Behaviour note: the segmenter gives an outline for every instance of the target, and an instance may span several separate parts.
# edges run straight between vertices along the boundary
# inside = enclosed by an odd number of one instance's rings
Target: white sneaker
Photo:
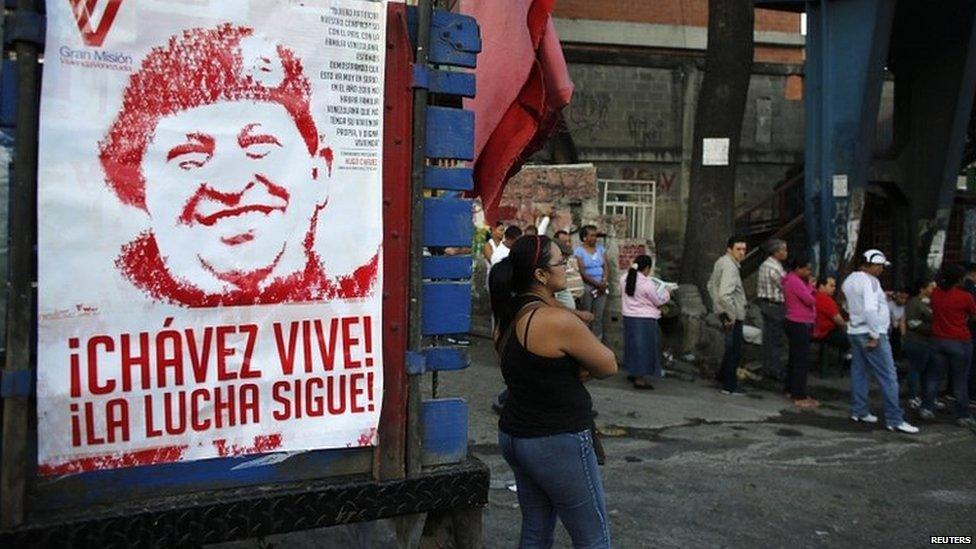
[[[944,410],[948,407],[947,406],[945,402],[939,399],[935,399],[934,402],[934,408],[937,410]]]
[[[921,407],[922,401],[921,403],[921,398],[917,397],[913,397],[915,398],[912,398],[907,401],[907,405],[909,409],[917,409]]]
[[[924,408],[920,408],[918,413],[919,417],[926,420],[931,420],[935,419],[935,415],[933,411]]]
[[[904,421],[902,423],[896,426],[887,426],[888,431],[895,431],[910,434],[914,434],[919,432],[918,428]]]
[[[878,417],[870,413],[862,416],[851,415],[850,419],[855,422],[860,422],[869,423],[873,424],[878,422]]]

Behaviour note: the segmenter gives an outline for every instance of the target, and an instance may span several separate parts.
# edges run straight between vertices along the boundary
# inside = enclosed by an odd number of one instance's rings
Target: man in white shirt
[[[907,433],[917,433],[918,429],[904,420],[904,416],[898,400],[899,391],[895,366],[888,334],[890,323],[890,316],[885,293],[878,278],[890,264],[882,252],[874,249],[864,252],[859,270],[849,275],[842,285],[842,290],[846,298],[850,315],[850,320],[847,330],[852,349],[851,378],[852,401],[851,419],[857,422],[876,423],[879,419],[870,412],[868,405],[869,382],[867,372],[871,372],[879,385],[883,396],[885,424],[889,430]]]
[[[491,256],[489,269],[509,256],[511,247],[518,238],[522,236],[522,231],[519,227],[512,225],[505,230],[502,242],[497,246],[495,248]]]

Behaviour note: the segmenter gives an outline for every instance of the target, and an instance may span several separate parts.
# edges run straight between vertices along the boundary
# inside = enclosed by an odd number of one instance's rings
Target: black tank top
[[[524,438],[540,437],[586,430],[592,426],[592,403],[590,395],[579,378],[580,363],[568,355],[557,358],[542,357],[527,350],[529,327],[538,308],[530,311],[523,330],[523,345],[514,332],[518,320],[513,321],[512,331],[501,350],[501,369],[509,394],[499,420],[499,429],[512,436]]]

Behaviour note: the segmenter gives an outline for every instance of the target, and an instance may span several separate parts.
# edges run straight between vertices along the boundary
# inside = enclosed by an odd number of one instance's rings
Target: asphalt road
[[[602,468],[614,547],[656,547],[925,547],[933,536],[969,536],[976,542],[976,434],[955,426],[950,415],[940,416],[935,423],[917,423],[923,430],[915,436],[890,433],[881,427],[853,423],[847,417],[847,380],[838,373],[826,379],[811,375],[812,393],[824,402],[815,412],[799,412],[769,384],[766,390],[754,388],[747,397],[721,396],[713,383],[680,366],[675,375],[656,382],[656,391],[634,391],[621,375],[588,385],[599,413],[597,427],[611,435],[604,438],[608,461]],[[473,364],[468,370],[439,375],[438,396],[464,396],[469,402],[471,452],[491,467],[490,506],[485,510],[484,541],[487,548],[516,547],[520,518],[512,473],[496,448],[497,417],[490,409],[490,400],[503,384],[489,344],[477,339],[471,349]],[[391,523],[379,523],[299,533],[227,546],[242,547],[396,547]],[[556,547],[569,547],[569,537],[559,524]],[[872,409],[879,415],[879,402]]]

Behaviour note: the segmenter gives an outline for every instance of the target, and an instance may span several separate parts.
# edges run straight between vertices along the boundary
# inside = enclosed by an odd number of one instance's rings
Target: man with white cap
[[[863,253],[858,270],[847,277],[842,286],[842,290],[846,298],[851,319],[847,330],[852,349],[851,380],[852,396],[851,419],[857,422],[876,423],[879,419],[869,411],[868,404],[869,383],[867,372],[871,372],[879,385],[883,395],[885,424],[889,430],[912,434],[918,432],[918,428],[905,421],[898,400],[899,391],[895,366],[888,335],[890,316],[884,291],[878,278],[890,263],[882,251],[871,249]]]

